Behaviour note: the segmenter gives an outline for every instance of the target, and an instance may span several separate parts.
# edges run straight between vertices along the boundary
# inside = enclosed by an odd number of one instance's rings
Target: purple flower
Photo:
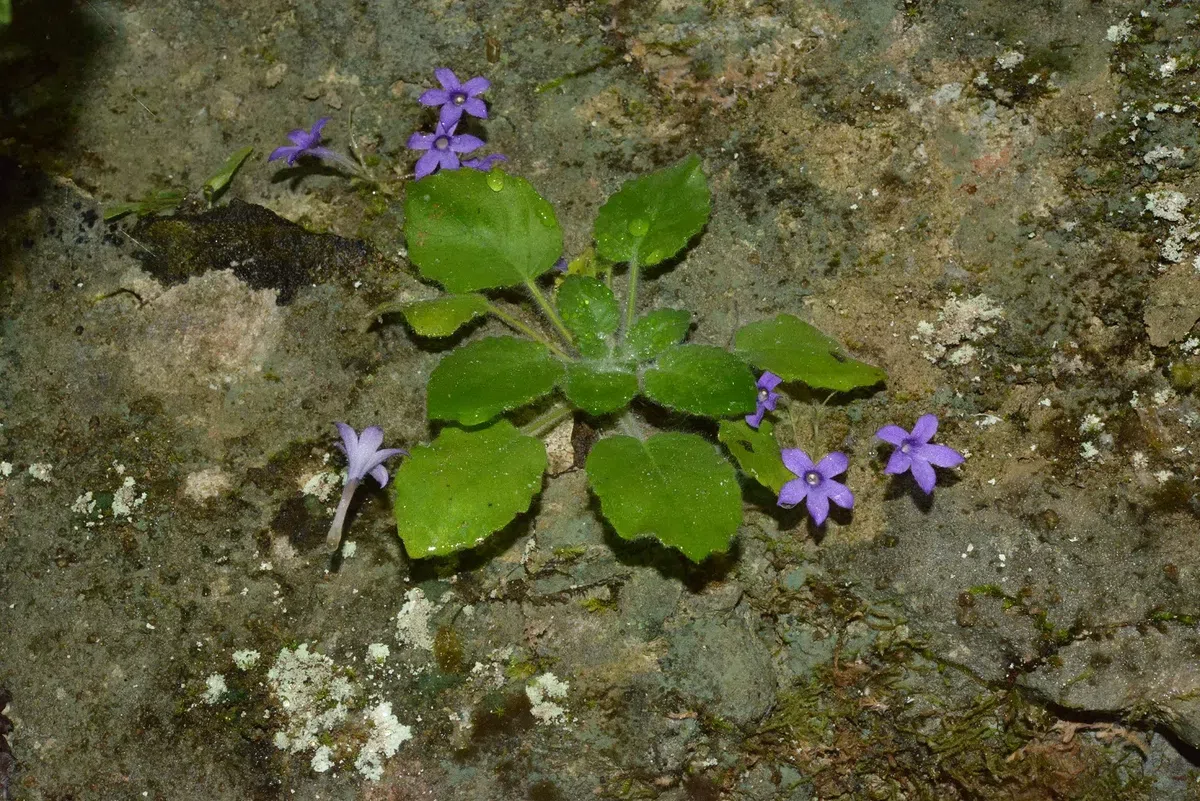
[[[808,512],[816,525],[821,526],[828,516],[830,501],[845,509],[853,508],[854,497],[851,491],[841,483],[832,478],[845,472],[849,463],[848,457],[842,452],[832,452],[815,465],[804,451],[797,449],[783,449],[781,453],[784,466],[798,477],[784,484],[779,494],[778,505],[785,508],[790,508],[806,499]]]
[[[460,167],[459,155],[471,152],[485,144],[479,138],[469,135],[454,135],[454,124],[448,127],[439,122],[435,134],[413,133],[407,144],[408,149],[428,151],[416,162],[415,175],[417,179],[423,178],[438,169],[456,169]]]
[[[336,162],[357,172],[359,167],[344,156],[328,148],[320,146],[321,131],[330,118],[322,117],[313,125],[311,130],[299,129],[292,131],[287,135],[294,145],[277,147],[268,157],[268,163],[285,157],[288,165],[293,167],[298,158],[306,156]]]
[[[563,274],[567,273],[569,269],[569,261],[564,257],[562,257],[554,263],[553,268],[556,271]]]
[[[750,415],[746,415],[745,420],[750,427],[758,429],[766,412],[775,410],[779,394],[774,391],[777,386],[782,383],[782,378],[766,370],[759,378],[756,385],[758,390],[756,412]]]
[[[439,123],[445,128],[451,131],[460,120],[464,112],[479,118],[488,118],[487,106],[477,97],[490,87],[490,82],[481,76],[473,78],[461,84],[454,72],[447,68],[439,68],[434,72],[443,89],[428,89],[419,98],[420,104],[428,106],[441,106],[439,114]]]
[[[353,495],[360,482],[369,474],[382,487],[387,485],[388,473],[382,462],[396,455],[407,455],[407,451],[400,449],[380,449],[385,434],[379,426],[371,426],[363,430],[360,437],[350,425],[336,421],[336,426],[342,438],[342,442],[335,445],[347,456],[348,464],[345,485],[327,539],[327,545],[331,551],[339,547],[346,515]]]
[[[480,158],[467,159],[462,161],[463,166],[485,172],[490,171],[497,162],[507,162],[509,159],[502,154],[496,153]]]
[[[936,476],[933,466],[944,467],[954,467],[965,461],[961,453],[947,446],[929,443],[938,429],[938,418],[932,414],[925,414],[918,419],[910,433],[895,425],[884,426],[876,434],[877,438],[896,446],[885,469],[886,474],[895,475],[910,470],[918,486],[927,494],[931,493],[936,483]]]

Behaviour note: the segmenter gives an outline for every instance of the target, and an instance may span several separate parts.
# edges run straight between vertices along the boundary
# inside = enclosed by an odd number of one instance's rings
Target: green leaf
[[[405,205],[408,257],[426,278],[439,282],[449,291],[458,293],[523,284],[549,271],[562,253],[562,233],[552,208],[525,180],[494,169],[487,174],[470,168],[436,173],[408,186]]]
[[[446,427],[432,444],[415,446],[396,471],[394,483],[394,510],[399,534],[410,557],[415,558],[444,555],[480,544],[485,537],[508,524],[516,515],[528,509],[532,498],[540,491],[547,460],[544,444],[537,438],[525,435],[504,419],[483,430],[469,431]]]
[[[585,362],[572,362],[567,365],[563,391],[567,398],[576,406],[589,414],[598,415],[609,413],[622,408],[630,402],[639,389],[636,373],[618,367]]]
[[[477,294],[447,295],[431,300],[408,302],[389,302],[381,305],[372,312],[372,318],[391,313],[401,313],[416,334],[428,337],[447,337],[475,318],[487,314],[490,308],[487,298]]]
[[[600,280],[576,275],[569,275],[557,290],[556,302],[559,313],[568,329],[575,335],[577,345],[583,355],[591,357],[606,356],[610,351],[609,340],[620,326],[620,309],[612,290]]]
[[[134,213],[139,217],[143,217],[174,209],[184,200],[184,194],[176,190],[160,190],[152,192],[148,192],[141,200],[117,205],[105,209],[103,217],[106,222],[117,219],[130,213]]]
[[[753,413],[756,407],[757,390],[754,377],[744,362],[719,347],[691,344],[674,346],[663,353],[652,368],[644,375],[644,394],[652,400],[671,409],[712,417],[727,417]]]
[[[782,463],[781,449],[774,435],[772,423],[764,419],[757,430],[750,427],[744,420],[720,422],[718,436],[719,441],[724,444],[737,461],[742,471],[778,495],[784,483],[796,478]]]
[[[6,25],[11,23],[11,7],[10,0],[0,0],[0,24]]]
[[[727,551],[742,519],[742,500],[734,469],[709,442],[695,434],[659,433],[644,442],[630,436],[616,436],[602,439],[594,445],[587,459],[586,468],[592,489],[600,499],[603,513],[621,537],[631,540],[643,536],[653,536],[666,545],[678,549],[696,563],[715,551]]]
[[[685,310],[663,309],[650,312],[635,322],[626,336],[625,346],[630,356],[640,361],[647,361],[654,358],[671,346],[683,341],[691,324],[691,314]]]
[[[219,170],[204,183],[203,188],[204,196],[211,204],[228,185],[237,171],[252,152],[254,147],[247,146],[234,152]]]
[[[471,425],[482,423],[501,413],[527,404],[550,392],[563,375],[563,367],[543,344],[512,337],[489,337],[461,347],[444,357],[431,374],[428,384],[427,412],[430,419],[448,419]]]
[[[704,227],[710,215],[710,192],[698,157],[694,155],[675,165],[627,182],[600,209],[595,225],[595,238],[599,254],[614,262],[636,261],[639,265],[651,266],[674,256]]]
[[[750,324],[740,329],[735,336],[735,351],[758,368],[775,373],[786,381],[799,380],[813,388],[846,391],[874,385],[886,380],[886,373],[881,369],[848,357],[839,343],[793,315],[781,314],[772,319]]]

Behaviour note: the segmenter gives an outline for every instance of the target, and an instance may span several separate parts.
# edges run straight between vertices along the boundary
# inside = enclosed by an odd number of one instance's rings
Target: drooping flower
[[[460,165],[459,154],[469,153],[484,145],[483,141],[472,135],[454,135],[455,126],[445,126],[439,122],[435,134],[415,133],[409,138],[407,145],[409,149],[427,151],[418,159],[415,169],[415,178],[420,179],[432,173],[437,169],[457,169]]]
[[[360,172],[358,165],[338,152],[320,145],[322,129],[331,118],[323,117],[315,122],[311,130],[299,129],[291,131],[287,136],[293,145],[277,147],[268,157],[268,163],[285,157],[288,166],[293,166],[300,157],[310,157],[335,162],[355,172]]]
[[[340,543],[345,519],[352,497],[360,482],[368,475],[375,479],[381,487],[386,486],[389,477],[383,462],[396,455],[407,455],[407,451],[395,448],[381,449],[384,433],[380,426],[371,426],[363,430],[361,437],[350,425],[336,421],[336,425],[343,442],[334,444],[346,455],[348,461],[347,474],[342,495],[327,537],[327,545],[330,550],[336,550]]]
[[[815,524],[821,526],[828,517],[830,502],[846,509],[853,508],[854,496],[847,486],[833,479],[848,469],[849,459],[843,452],[832,452],[815,465],[805,451],[798,449],[783,449],[781,453],[784,466],[798,477],[782,485],[777,504],[784,508],[791,508],[802,500],[806,501],[807,509]]]
[[[460,83],[454,72],[447,68],[437,68],[434,75],[444,88],[426,90],[419,98],[420,104],[428,106],[440,106],[439,123],[447,129],[452,129],[460,120],[464,112],[478,118],[487,118],[488,114],[486,105],[478,96],[490,87],[490,82],[481,76],[470,79],[464,83]]]
[[[938,418],[932,414],[925,414],[917,420],[911,433],[895,425],[886,425],[876,433],[876,437],[896,447],[885,468],[885,473],[895,475],[911,470],[913,477],[920,488],[929,495],[936,485],[936,474],[932,466],[955,467],[964,461],[963,455],[949,446],[929,443],[938,429]]]
[[[774,411],[780,394],[774,391],[777,386],[782,383],[782,378],[766,370],[759,378],[756,385],[758,392],[756,401],[757,405],[755,413],[746,416],[745,421],[751,427],[756,429],[760,426],[766,411]]]
[[[502,154],[494,153],[481,158],[466,159],[462,161],[462,166],[485,172],[489,171],[494,167],[497,162],[506,162],[510,160]]]

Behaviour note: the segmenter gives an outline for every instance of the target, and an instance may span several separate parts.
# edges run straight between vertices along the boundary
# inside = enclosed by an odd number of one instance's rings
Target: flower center
[[[822,478],[820,474],[814,470],[805,472],[804,479],[807,484],[814,487],[821,483]]]
[[[900,447],[901,452],[905,454],[909,454],[912,449],[912,443],[908,440],[904,440]]]
[[[450,94],[452,103],[458,106],[464,105],[468,98],[468,96],[465,92],[457,91]]]
[[[438,136],[435,140],[433,145],[435,149],[444,151],[444,150],[448,149],[450,142],[450,138],[447,136]]]
[[[769,391],[765,389],[760,389],[758,393],[758,401],[761,403],[765,403],[769,398]]]

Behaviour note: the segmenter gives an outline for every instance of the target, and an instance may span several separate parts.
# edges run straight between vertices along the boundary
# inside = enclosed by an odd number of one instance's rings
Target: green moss
[[[462,671],[464,653],[461,640],[456,630],[449,626],[440,626],[434,637],[433,650],[434,658],[441,670],[446,673],[458,673]]]

